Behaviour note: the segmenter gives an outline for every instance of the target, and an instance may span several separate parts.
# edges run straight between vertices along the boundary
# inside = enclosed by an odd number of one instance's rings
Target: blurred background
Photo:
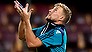
[[[66,25],[66,27],[68,35],[67,50],[67,52],[92,52],[92,4],[91,0],[18,0],[24,7],[27,2],[30,4],[30,7],[34,8],[34,12],[32,14],[31,19],[31,23],[33,28],[36,27],[38,27],[44,25],[46,22],[46,20],[44,19],[47,14],[48,14],[48,10],[52,8],[53,8],[53,6],[54,4],[59,2],[60,4],[60,2],[66,4],[71,10],[73,14],[72,17],[71,21]],[[14,3],[13,1],[15,0],[0,0],[0,52],[30,52],[26,45],[26,43],[21,41],[21,40],[18,39],[18,25],[20,20],[20,16],[19,15],[14,8]]]

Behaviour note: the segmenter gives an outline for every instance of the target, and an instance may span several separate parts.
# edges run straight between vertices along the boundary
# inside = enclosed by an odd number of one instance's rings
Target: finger
[[[25,7],[26,11],[28,11],[29,4],[27,3]]]
[[[22,10],[23,6],[16,0],[16,2]]]
[[[14,1],[15,5],[14,8],[17,8],[18,4],[17,5],[16,1]]]
[[[21,15],[22,14],[18,9],[17,12]]]
[[[18,0],[14,1],[15,5],[15,9],[16,8],[18,13],[20,13],[21,10],[20,9],[18,6],[19,6],[19,3],[16,1]]]
[[[31,14],[34,9],[32,8],[31,8],[28,13],[30,16]]]
[[[18,2],[14,1],[15,5],[17,5],[17,3]]]
[[[18,2],[19,1],[15,2],[17,1],[14,1],[15,5],[14,8],[16,8],[16,10],[21,16],[23,13],[23,11]]]
[[[14,8],[17,8],[15,6],[14,4]],[[15,5],[15,0],[14,3]]]
[[[14,1],[15,5],[15,6],[19,6],[20,5],[16,3],[18,2]]]
[[[23,12],[23,11],[22,7],[18,4],[18,1],[14,1],[15,5],[15,8],[19,9],[18,10]]]
[[[15,8],[19,9],[19,5],[15,2],[17,1],[14,1],[15,5]]]
[[[17,11],[20,15],[22,12],[22,11],[16,4],[15,6]]]

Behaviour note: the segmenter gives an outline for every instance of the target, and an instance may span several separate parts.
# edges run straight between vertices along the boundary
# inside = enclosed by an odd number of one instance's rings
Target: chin
[[[49,22],[53,22],[51,19],[47,18],[45,19]]]

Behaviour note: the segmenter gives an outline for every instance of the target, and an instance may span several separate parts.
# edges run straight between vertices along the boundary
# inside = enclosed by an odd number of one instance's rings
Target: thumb
[[[26,11],[28,11],[29,4],[27,3],[25,7]]]
[[[31,14],[32,13],[34,9],[32,8],[31,8],[28,13],[29,13],[30,16]]]

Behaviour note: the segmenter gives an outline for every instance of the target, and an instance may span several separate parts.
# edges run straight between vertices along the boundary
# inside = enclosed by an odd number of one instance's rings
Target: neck
[[[58,22],[54,22],[54,23],[59,25],[62,24],[64,25],[64,23],[59,21]]]
[[[60,21],[53,21],[49,19],[46,19],[47,21],[48,22],[60,25],[61,24],[65,25],[64,24],[64,23]]]

